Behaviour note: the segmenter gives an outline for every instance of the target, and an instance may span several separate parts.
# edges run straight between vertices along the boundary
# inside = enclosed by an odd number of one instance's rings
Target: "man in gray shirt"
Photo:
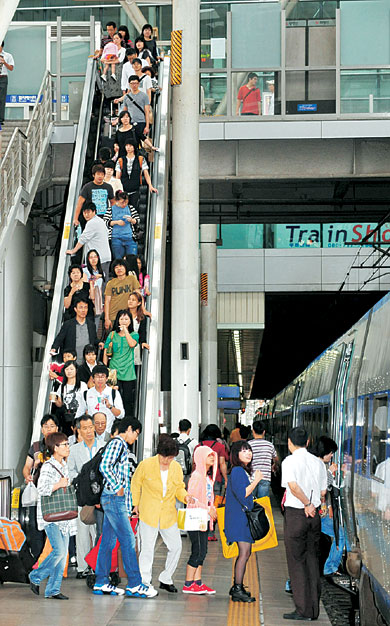
[[[111,254],[108,237],[108,230],[104,221],[96,215],[96,207],[93,203],[85,204],[83,211],[83,215],[87,223],[85,228],[76,246],[72,250],[67,250],[66,254],[74,255],[80,249],[85,245],[84,251],[85,259],[90,249],[95,249],[99,254],[106,281],[109,274],[109,268],[111,260]]]
[[[135,74],[129,76],[129,84],[130,90],[122,97],[114,100],[114,103],[120,103],[123,101],[123,110],[127,110],[129,112],[136,136],[137,142],[143,141],[145,145],[155,151],[159,150],[158,148],[153,146],[152,141],[149,139],[148,134],[150,129],[149,125],[150,109],[149,99],[146,94],[139,89],[140,78]]]

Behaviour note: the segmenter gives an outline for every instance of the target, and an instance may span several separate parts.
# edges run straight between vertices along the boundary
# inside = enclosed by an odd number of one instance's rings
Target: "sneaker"
[[[206,593],[205,589],[203,587],[205,586],[199,586],[194,582],[189,586],[184,585],[182,589],[182,592],[186,594],[205,595]]]
[[[98,595],[106,595],[119,596],[124,595],[125,591],[122,589],[111,584],[105,584],[103,585],[94,585],[93,590],[93,594]]]
[[[211,595],[216,593],[216,590],[213,589],[207,586],[204,583],[198,587],[201,590],[207,595]]]
[[[107,82],[107,78],[105,74],[102,74],[101,77],[102,80],[106,82]]]
[[[116,81],[117,79],[115,74],[111,74],[113,80]]]
[[[158,591],[151,585],[146,585],[141,583],[141,584],[133,588],[127,587],[125,592],[127,597],[148,598],[152,598],[158,596]]]

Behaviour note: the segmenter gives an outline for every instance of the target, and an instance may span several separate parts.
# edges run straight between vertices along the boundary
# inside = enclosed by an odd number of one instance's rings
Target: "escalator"
[[[154,109],[153,143],[161,148],[155,155],[150,172],[153,185],[160,193],[149,195],[147,187],[141,188],[139,211],[141,221],[140,226],[145,233],[143,250],[139,245],[139,251],[144,254],[150,281],[151,296],[147,298],[146,307],[153,315],[149,325],[147,341],[150,346],[150,353],[144,349],[143,359],[138,387],[138,417],[144,426],[138,446],[138,457],[151,456],[159,425],[158,417],[160,396],[160,381],[165,263],[165,254],[168,202],[169,148],[169,103],[170,97],[169,74],[169,58],[160,66],[159,83],[162,87],[161,95],[157,99]],[[73,225],[73,217],[80,190],[84,183],[91,179],[91,167],[99,146],[104,140],[104,105],[96,85],[96,71],[94,62],[91,58],[88,63],[74,152],[67,200],[52,303],[33,426],[32,441],[40,439],[40,419],[50,408],[49,396],[52,384],[49,378],[50,348],[63,322],[63,293],[68,281],[68,269],[72,259],[66,253],[67,249],[74,247],[76,235]]]

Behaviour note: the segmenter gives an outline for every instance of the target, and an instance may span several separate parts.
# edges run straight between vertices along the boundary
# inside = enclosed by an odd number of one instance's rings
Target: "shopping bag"
[[[22,505],[23,507],[34,506],[37,504],[38,498],[38,492],[37,488],[33,482],[29,482],[24,490],[22,494]]]
[[[178,525],[179,529],[187,531],[206,531],[208,527],[208,513],[206,509],[198,507],[195,508],[179,509],[178,514]]]
[[[270,526],[269,532],[263,539],[259,540],[252,544],[252,552],[255,552],[275,547],[279,544],[278,543],[274,521],[269,497],[265,497],[254,500],[264,507]],[[236,542],[228,545],[224,530],[225,524],[225,507],[221,507],[217,509],[218,525],[224,558],[232,558],[238,556],[238,547]]]

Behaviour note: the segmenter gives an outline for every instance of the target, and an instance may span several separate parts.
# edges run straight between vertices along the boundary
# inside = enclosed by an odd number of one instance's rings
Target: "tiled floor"
[[[179,591],[184,579],[186,562],[188,558],[190,543],[188,538],[183,538],[183,550],[175,578],[179,593],[174,595],[161,590],[157,599],[143,600],[124,598],[94,596],[83,581],[76,580],[72,570],[69,578],[63,581],[62,591],[71,597],[69,601],[57,602],[35,597],[27,585],[7,584],[0,586],[0,626],[67,626],[75,624],[79,626],[89,625],[98,626],[172,625],[179,626],[227,626],[230,602],[228,594],[232,576],[232,560],[226,560],[222,557],[220,543],[210,543],[204,570],[204,582],[217,590],[216,596],[196,596],[184,595]],[[239,610],[233,604],[230,612],[230,625],[241,626],[247,624],[271,626],[282,626],[283,622],[282,613],[294,610],[293,602],[290,596],[283,591],[287,574],[283,538],[282,518],[275,505],[274,511],[279,542],[279,547],[257,554],[262,602],[257,601],[255,605],[239,607],[240,618],[232,619],[232,609]],[[165,557],[165,546],[159,540],[153,570],[153,583],[158,587],[158,574],[162,570]],[[318,626],[324,626],[330,623],[322,606]],[[258,620],[262,609],[263,621]]]

